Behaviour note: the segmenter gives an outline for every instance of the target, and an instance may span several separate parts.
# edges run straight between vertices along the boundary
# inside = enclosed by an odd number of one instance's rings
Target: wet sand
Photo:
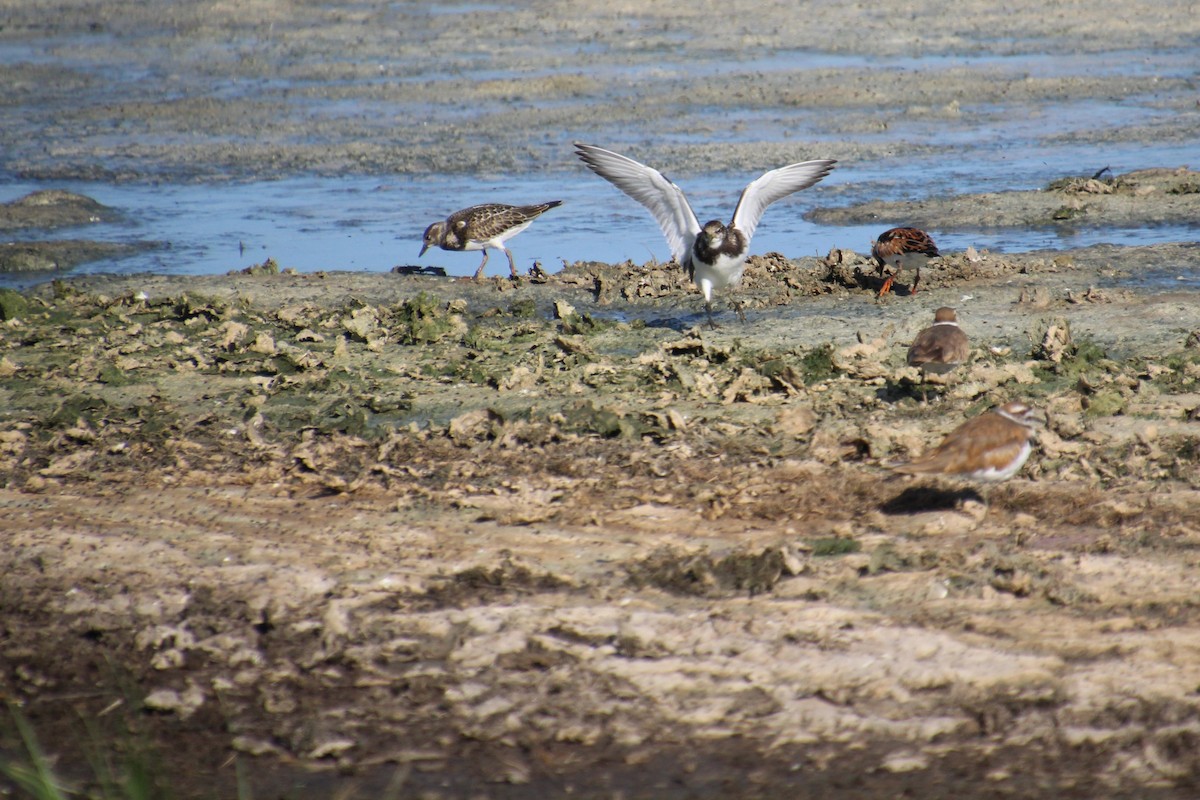
[[[404,175],[466,172],[484,175],[574,168],[571,140],[613,142],[645,129],[638,146],[646,162],[674,164],[676,169],[745,171],[794,160],[796,151],[852,162],[930,152],[921,139],[879,135],[906,119],[951,124],[968,104],[981,136],[991,122],[990,108],[1017,115],[1063,106],[1059,135],[1098,150],[1112,143],[1190,140],[1197,125],[1193,76],[1111,71],[1105,58],[1064,74],[1013,73],[1006,59],[1018,56],[1108,53],[1186,51],[1200,36],[1200,26],[1190,2],[1124,2],[1104,9],[1017,2],[996,10],[975,2],[948,14],[939,2],[910,2],[869,10],[829,5],[803,9],[709,0],[667,10],[626,3],[536,2],[518,9],[440,6],[410,3],[378,7],[252,2],[227,9],[123,2],[61,4],[53,15],[20,0],[4,0],[0,43],[30,48],[28,59],[3,66],[10,91],[0,135],[0,168],[25,178],[106,180],[264,178],[302,173]],[[1150,96],[1167,115],[1079,125],[1072,117],[1079,101],[1123,102]],[[784,139],[724,141],[746,111],[764,131],[793,131]],[[855,60],[867,55],[919,60],[882,70]],[[970,157],[970,146],[941,146],[948,158]],[[994,58],[965,68],[954,58]],[[1074,168],[1095,170],[1105,165],[1087,160]]]

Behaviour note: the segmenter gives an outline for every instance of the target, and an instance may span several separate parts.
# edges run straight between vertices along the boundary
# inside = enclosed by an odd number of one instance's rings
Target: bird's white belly
[[[481,250],[486,248],[495,249],[504,249],[504,242],[520,233],[526,229],[533,223],[532,219],[513,227],[509,228],[498,234],[486,240],[468,240],[463,249],[468,250]]]
[[[970,477],[984,481],[1003,481],[1009,479],[1019,471],[1029,456],[1032,450],[1032,445],[1030,441],[1025,441],[1018,456],[1010,465],[1003,469],[999,469],[990,466],[985,469],[975,471]]]
[[[887,262],[897,269],[910,269],[919,268],[925,265],[931,258],[923,253],[915,252],[906,252],[893,255],[887,259]]]
[[[743,274],[746,257],[731,257],[721,254],[717,258],[714,264],[707,264],[693,258],[694,282],[703,289],[706,282],[710,289],[721,289],[739,283]]]
[[[959,366],[961,362],[927,362],[921,365],[923,372],[940,375],[947,373]]]

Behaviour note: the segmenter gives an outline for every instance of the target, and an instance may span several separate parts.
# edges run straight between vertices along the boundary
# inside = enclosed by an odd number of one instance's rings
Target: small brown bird
[[[511,252],[504,246],[504,242],[525,230],[535,219],[548,210],[560,206],[563,202],[558,200],[536,205],[516,206],[496,203],[477,205],[453,213],[446,220],[433,223],[424,231],[423,244],[418,257],[422,256],[433,245],[449,251],[483,250],[483,259],[474,276],[476,280],[482,278],[488,259],[488,248],[504,251],[508,259],[512,278],[518,277],[518,272]]]
[[[934,474],[957,475],[981,481],[997,482],[1009,479],[1019,471],[1032,451],[1032,440],[1035,434],[1035,426],[1044,422],[1041,412],[1020,401],[1012,401],[967,421],[954,430],[933,450],[910,462],[893,466],[895,471],[907,474]]]
[[[882,233],[872,245],[872,254],[878,263],[877,274],[882,277],[886,266],[891,265],[895,271],[886,278],[877,296],[881,297],[889,292],[896,277],[903,268],[910,267],[915,270],[915,276],[909,291],[910,295],[916,295],[920,277],[920,268],[931,259],[941,255],[929,234],[915,228],[893,228]]]
[[[930,374],[945,374],[965,362],[970,353],[969,341],[966,335],[959,326],[955,310],[948,307],[941,307],[935,311],[935,318],[933,324],[919,332],[908,350],[907,357],[907,365],[921,368],[923,376]]]

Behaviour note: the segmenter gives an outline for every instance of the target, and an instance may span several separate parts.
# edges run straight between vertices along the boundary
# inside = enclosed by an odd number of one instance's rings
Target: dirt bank
[[[1126,227],[1172,223],[1187,224],[1200,217],[1200,173],[1182,167],[1173,169],[1157,168],[1116,175],[1103,171],[1095,177],[1064,178],[1051,182],[1044,191],[1018,191],[930,198],[919,201],[895,202],[871,202],[847,207],[818,209],[806,216],[825,224],[863,224],[886,220],[903,219],[910,225],[940,229],[994,227],[1062,227],[1097,226]]]

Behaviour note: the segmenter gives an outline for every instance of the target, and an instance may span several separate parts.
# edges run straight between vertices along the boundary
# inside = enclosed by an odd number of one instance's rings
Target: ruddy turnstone
[[[433,223],[424,232],[420,257],[433,245],[449,251],[483,250],[483,259],[474,276],[476,280],[482,278],[488,259],[488,248],[499,249],[507,255],[512,278],[519,277],[511,252],[504,246],[504,242],[525,230],[535,219],[548,210],[560,206],[563,202],[558,200],[536,205],[516,206],[496,203],[476,205],[453,213],[446,220]]]
[[[886,278],[878,293],[880,298],[888,292],[901,269],[908,267],[915,269],[915,276],[909,291],[910,295],[916,295],[920,276],[920,268],[932,258],[939,257],[940,254],[930,235],[916,228],[893,228],[882,233],[872,245],[872,254],[878,263],[877,274],[882,276],[886,266],[894,266],[894,272]]]
[[[936,310],[933,324],[919,332],[910,346],[907,355],[907,365],[920,368],[923,374],[945,374],[966,361],[970,352],[968,338],[959,326],[955,310],[948,307],[941,307]]]
[[[1012,401],[965,422],[954,430],[933,450],[910,462],[892,466],[895,471],[907,474],[936,474],[957,475],[981,481],[997,482],[1007,480],[1021,469],[1031,452],[1035,426],[1045,421],[1040,412],[1021,401]]]
[[[738,284],[741,278],[751,239],[767,207],[772,203],[818,182],[829,174],[836,162],[832,160],[814,160],[792,164],[769,171],[753,181],[743,190],[729,226],[714,219],[701,227],[682,190],[659,171],[617,153],[588,144],[575,143],[577,155],[592,170],[648,209],[658,223],[675,258],[704,295],[710,325],[712,325],[712,290]]]

